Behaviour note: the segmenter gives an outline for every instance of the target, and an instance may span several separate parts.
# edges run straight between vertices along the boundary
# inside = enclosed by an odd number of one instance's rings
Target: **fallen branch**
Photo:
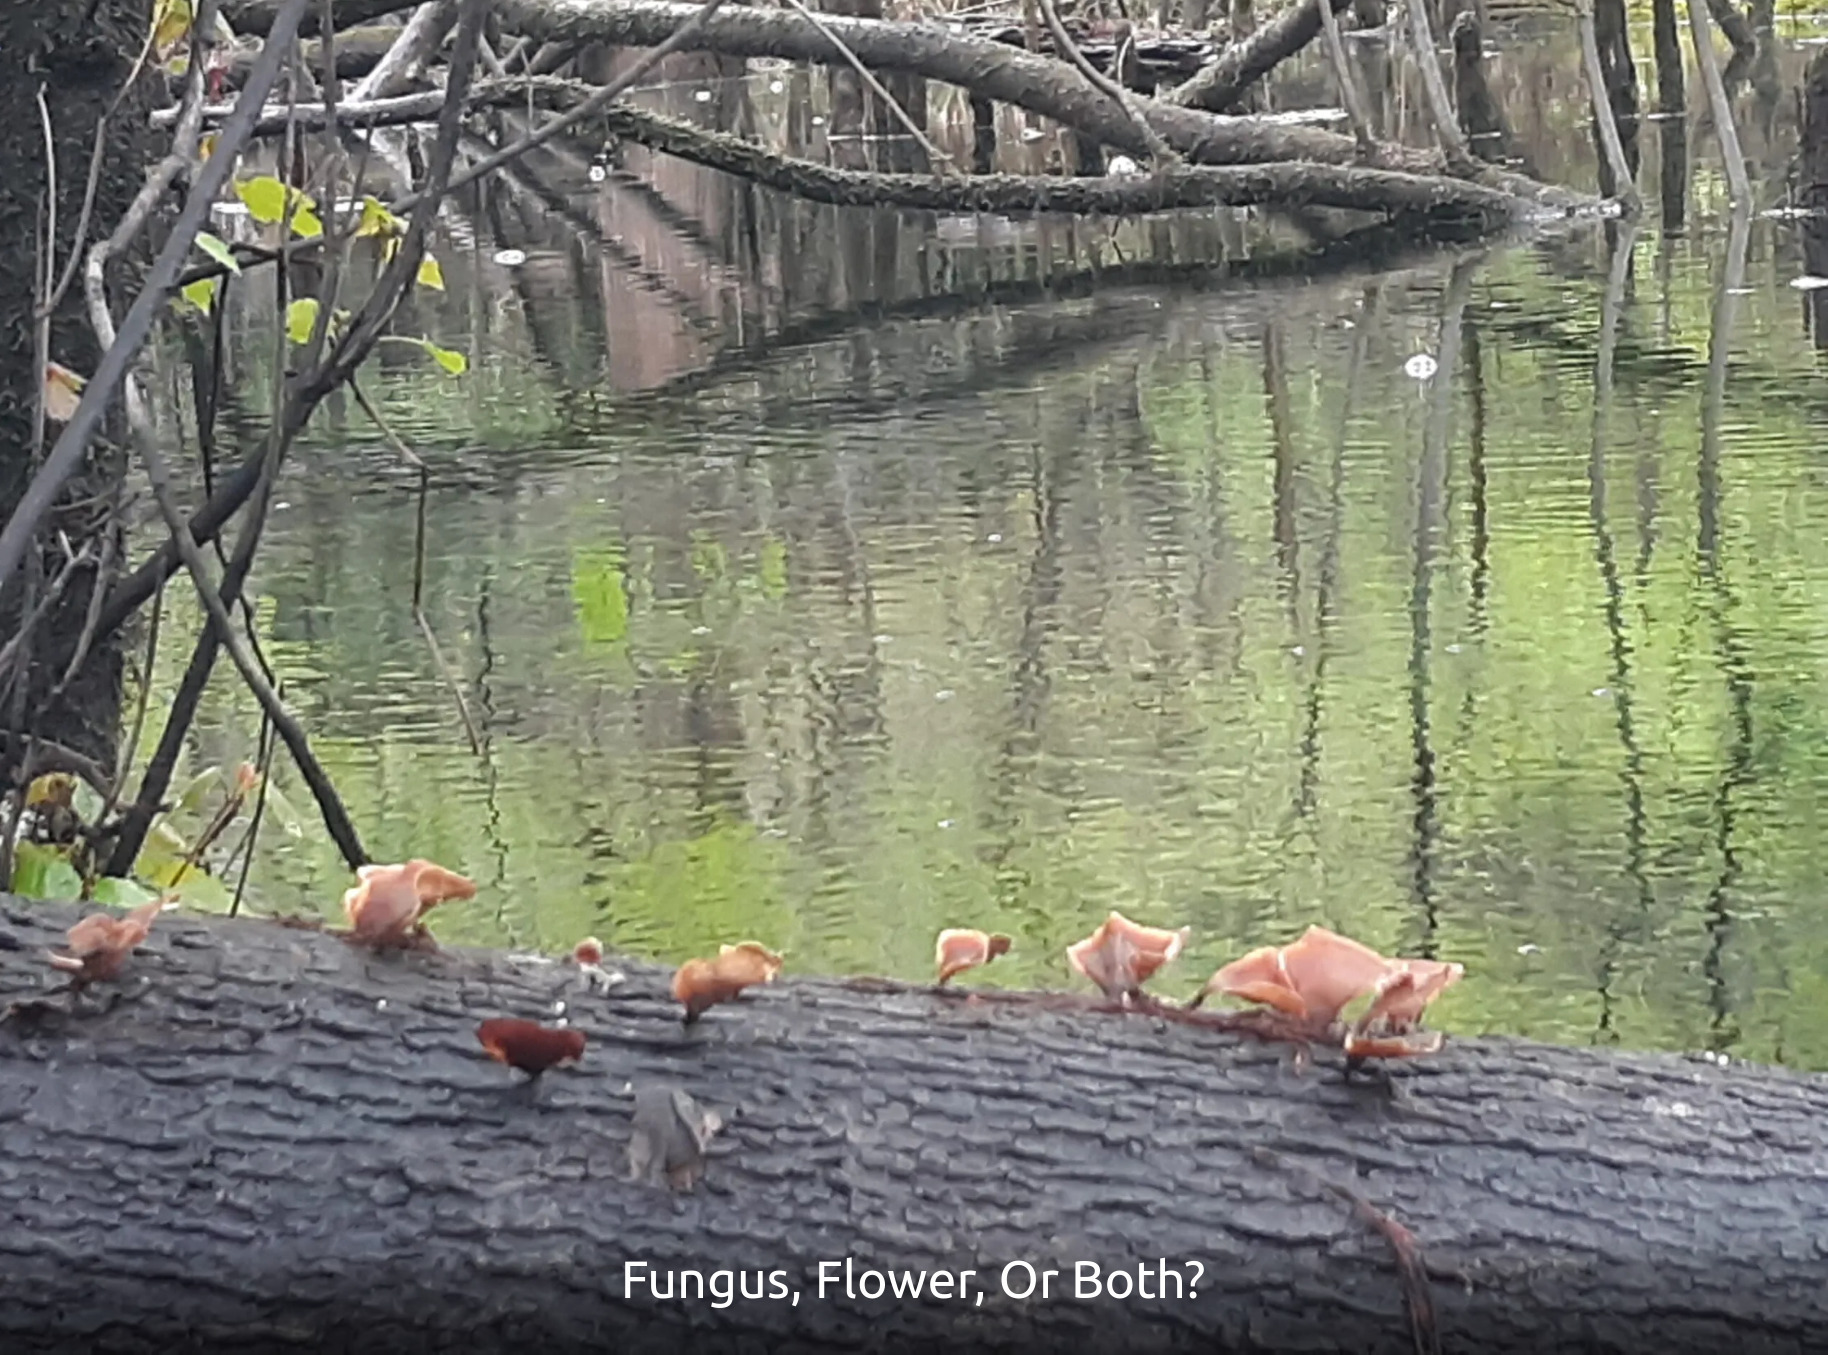
[[[1515,219],[1530,206],[1521,198],[1477,182],[1353,165],[1273,163],[1236,166],[1178,165],[1152,176],[1088,177],[985,175],[961,178],[845,170],[775,153],[753,142],[644,110],[616,106],[597,115],[610,131],[656,150],[734,174],[805,199],[839,205],[885,205],[953,212],[1053,213],[1118,216],[1215,205],[1240,206],[1273,203],[1407,214],[1467,213],[1493,225]],[[576,109],[597,97],[587,86],[551,77],[479,82],[471,104]],[[337,109],[338,125],[365,127],[423,120],[442,105],[443,94],[435,92]],[[301,105],[294,111],[300,127],[320,129],[330,114],[320,105]]]
[[[1227,46],[1214,62],[1162,97],[1168,103],[1222,114],[1236,107],[1246,92],[1283,61],[1303,51],[1322,31],[1320,0],[1298,0],[1248,36]],[[1333,0],[1333,14],[1350,7],[1352,0]]]
[[[1828,1344],[1828,1307],[1814,1235],[1828,1204],[1828,1080],[1773,1069],[1495,1039],[1467,1039],[1393,1074],[1402,1094],[1341,1083],[1335,1062],[1295,1075],[1278,1051],[1195,1026],[885,992],[790,976],[683,1029],[663,969],[620,959],[621,983],[593,992],[572,963],[462,950],[381,958],[328,935],[264,922],[166,914],[91,1015],[47,1001],[43,958],[80,910],[0,899],[0,991],[17,1004],[0,1040],[0,1184],[8,1264],[0,1268],[0,1343],[22,1354],[94,1347],[100,1293],[112,1355],[265,1348],[384,1350],[844,1349],[999,1350],[1408,1350],[1431,1329],[1448,1351],[1651,1350],[1661,1355],[1816,1349]],[[677,1085],[726,1121],[689,1198],[623,1179],[637,1095]],[[536,1103],[476,1043],[480,1019],[551,1016],[555,1000],[589,1043],[578,1068],[549,1073]],[[821,1261],[856,1271],[974,1268],[983,1303],[868,1299],[853,1283],[817,1287]],[[660,1300],[623,1270],[632,1260],[654,1273],[778,1270],[801,1300]],[[1148,1290],[1119,1302],[1072,1299],[1076,1262],[1151,1276]],[[1365,1225],[1397,1252],[1435,1270],[1431,1325]],[[1010,1298],[998,1281],[1012,1260],[1058,1270],[1050,1300]],[[1180,1279],[1156,1285],[1162,1258]]]
[[[886,205],[950,212],[985,212],[1011,215],[1049,212],[1082,215],[1132,215],[1199,206],[1296,205],[1403,214],[1472,216],[1491,228],[1517,219],[1528,207],[1514,196],[1470,182],[1365,167],[1286,163],[1233,166],[1165,166],[1149,176],[1089,177],[977,175],[962,180],[920,175],[841,170],[809,161],[780,156],[752,142],[642,110],[615,107],[602,115],[612,132],[652,148],[810,200],[848,206]]]

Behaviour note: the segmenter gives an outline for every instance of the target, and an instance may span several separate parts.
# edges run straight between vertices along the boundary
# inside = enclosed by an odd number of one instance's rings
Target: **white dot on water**
[[[825,123],[825,117],[815,115],[810,121],[812,126],[817,127],[822,127]]]
[[[954,690],[949,688],[940,690],[935,693],[934,700],[943,702],[951,700],[956,694]]]
[[[493,257],[497,264],[508,267],[514,267],[525,263],[527,257],[524,251],[517,248],[504,248],[496,252]]]
[[[1438,370],[1438,363],[1433,356],[1424,353],[1411,356],[1405,363],[1403,369],[1406,375],[1418,381],[1425,381],[1433,377]]]
[[[566,1004],[563,1000],[554,1001],[553,1010],[555,1016],[563,1016],[566,1011]]]
[[[1517,953],[1520,955],[1532,955],[1540,953],[1541,947],[1534,943],[1525,943],[1517,947]]]
[[[588,168],[587,175],[591,183],[603,183],[607,177],[607,169],[601,165],[593,164]]]
[[[1305,646],[1301,645],[1296,645],[1291,648],[1290,652],[1293,656],[1300,657],[1305,656]]]
[[[712,633],[711,628],[703,625],[692,627],[691,634],[694,636],[701,637]]]
[[[880,645],[886,644],[891,642],[893,637],[887,634],[878,634],[873,637],[873,643]]]
[[[387,1000],[383,998],[376,1001],[376,1011],[385,1011],[387,1008]]]
[[[784,91],[784,82],[777,79],[770,82],[769,87],[770,93],[779,94]]]
[[[1140,173],[1140,168],[1135,160],[1128,156],[1120,154],[1112,157],[1107,167],[1107,176],[1128,176]]]
[[[942,829],[949,829],[955,826],[955,820],[951,819],[943,819],[938,821],[937,826]]]
[[[1600,687],[1593,690],[1591,694],[1597,698],[1603,698],[1611,695],[1611,689],[1606,687]]]
[[[694,97],[697,102],[704,103],[711,101],[712,97],[712,92],[707,89],[701,89],[695,92]]]
[[[986,538],[987,543],[998,544],[1002,542],[1003,538],[1003,534],[999,533],[989,533]]]
[[[1810,291],[1828,287],[1828,277],[1809,275],[1803,275],[1791,280],[1789,284],[1794,290]]]
[[[1446,652],[1450,654],[1458,654],[1462,652],[1463,646],[1458,643],[1450,643],[1445,648]]]

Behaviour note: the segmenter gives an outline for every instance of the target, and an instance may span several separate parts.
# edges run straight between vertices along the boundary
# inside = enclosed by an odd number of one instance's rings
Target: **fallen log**
[[[985,212],[1012,215],[1043,213],[1119,216],[1210,206],[1312,206],[1411,217],[1454,218],[1486,232],[1517,222],[1531,207],[1524,199],[1466,180],[1361,167],[1293,163],[1166,167],[1146,176],[1076,177],[987,174],[962,177],[847,170],[777,153],[744,138],[705,130],[681,119],[621,105],[607,108],[598,116],[606,131],[645,146],[809,200],[844,206],[890,206],[951,212]],[[477,82],[469,105],[569,109],[589,97],[590,87],[551,76]],[[423,121],[436,115],[444,100],[442,90],[375,100],[342,102],[333,110],[339,127],[364,128]],[[255,123],[256,134],[323,130],[331,119],[331,108],[317,104],[271,107]],[[230,113],[232,104],[205,106],[204,124],[211,127]],[[154,121],[168,125],[173,110],[161,110]]]
[[[1792,1351],[1828,1344],[1820,1220],[1828,1210],[1828,1081],[1781,1071],[1482,1038],[1396,1070],[1392,1086],[1342,1083],[1337,1067],[1293,1071],[1279,1049],[1177,1021],[856,983],[786,980],[683,1029],[660,970],[629,962],[608,992],[585,991],[574,966],[477,951],[373,956],[330,936],[259,921],[161,917],[107,1009],[75,1016],[32,1000],[73,909],[0,899],[0,999],[23,1004],[0,1029],[0,1345],[9,1351],[797,1349],[1203,1350]],[[634,1098],[674,1085],[726,1120],[695,1193],[678,1195],[623,1179]],[[476,1024],[497,1015],[551,1019],[558,1002],[590,1042],[578,1069],[548,1073],[530,1096],[477,1045]],[[921,1276],[921,1298],[872,1297],[890,1271]]]
[[[958,86],[977,96],[1029,109],[1111,147],[1142,157],[1150,148],[1126,114],[1064,63],[934,25],[825,15],[822,24],[873,71],[902,71]],[[1136,104],[1152,128],[1176,151],[1194,163],[1238,165],[1301,161],[1338,165],[1363,163],[1353,137],[1262,117],[1227,117],[1144,97]],[[505,28],[541,41],[651,47],[667,39],[701,8],[662,0],[498,0],[497,11]],[[832,64],[848,60],[824,33],[791,11],[728,6],[707,18],[685,41],[683,47],[737,57],[774,57]],[[1586,212],[1598,206],[1593,198],[1488,167],[1475,180],[1554,212]],[[1375,167],[1415,175],[1441,175],[1445,164],[1438,153],[1382,143],[1376,150]]]

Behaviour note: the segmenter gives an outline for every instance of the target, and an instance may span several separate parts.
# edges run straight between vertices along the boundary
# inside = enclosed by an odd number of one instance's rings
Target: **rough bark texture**
[[[1323,31],[1319,0],[1299,0],[1280,11],[1269,23],[1228,46],[1212,64],[1163,97],[1169,102],[1223,113],[1237,106],[1242,96],[1279,63],[1302,50]],[[1333,0],[1332,8],[1336,14],[1350,7],[1353,0]]]
[[[222,12],[238,33],[264,34],[269,30],[284,0],[226,0],[221,5]],[[334,22],[339,29],[352,25],[367,23],[386,15],[413,9],[419,0],[334,0],[333,9]],[[314,5],[300,20],[300,33],[315,34],[320,26],[320,8]]]
[[[959,86],[975,94],[1038,112],[1136,156],[1149,149],[1126,115],[1073,71],[1056,60],[1017,51],[997,41],[953,33],[938,25],[883,22],[828,15],[824,21],[873,71],[906,71]],[[1292,159],[1347,165],[1357,159],[1352,138],[1315,129],[1216,117],[1198,110],[1148,100],[1143,104],[1152,125],[1184,156],[1207,163],[1247,163]],[[500,13],[509,28],[541,40],[653,47],[668,36],[699,7],[656,0],[500,0]],[[838,64],[845,60],[817,30],[792,11],[726,8],[710,18],[687,44],[690,48],[748,57],[771,56]],[[1439,165],[1437,157],[1392,149],[1390,168],[1425,174]]]
[[[165,916],[132,964],[123,1001],[103,1015],[9,1020],[0,1038],[0,1347],[10,1351],[795,1349],[1412,1350],[1389,1245],[1324,1184],[1347,1187],[1415,1233],[1430,1268],[1439,1339],[1448,1351],[1758,1352],[1821,1349],[1828,1340],[1821,1219],[1828,1213],[1828,1081],[1768,1070],[1479,1039],[1398,1071],[1399,1092],[1341,1084],[1336,1068],[1294,1072],[1277,1049],[1135,1015],[1064,1014],[791,979],[682,1029],[659,971],[635,964],[609,994],[586,994],[571,968],[479,952],[373,957],[330,937],[259,923]],[[697,1193],[679,1197],[621,1181],[634,1088],[678,1085],[728,1120]],[[581,1068],[550,1073],[536,1101],[482,1056],[473,1031],[483,1017],[550,1017],[557,999],[591,1042]],[[983,1302],[870,1301],[818,1285],[818,1264],[851,1257],[863,1268],[971,1268]],[[623,1283],[631,1259],[657,1268],[777,1270],[799,1300],[657,1301]],[[42,984],[42,952],[76,912],[0,899],[0,995],[16,998]],[[1074,1301],[1075,1263],[1148,1271],[1157,1291],[1162,1260],[1197,1291],[1182,1298]],[[998,1281],[1012,1260],[1059,1270],[1048,1300],[1006,1298]]]
[[[44,118],[37,100],[42,87],[56,154],[57,261],[60,271],[73,250],[98,121],[123,86],[150,21],[150,0],[67,0],[36,4],[12,0],[0,5],[0,238],[8,254],[0,275],[0,523],[8,519],[32,475],[33,400],[41,378],[35,363],[35,285],[47,176]],[[106,763],[112,756],[121,690],[118,649],[102,644],[64,694],[48,708],[43,703],[62,677],[64,664],[81,630],[98,571],[91,565],[78,572],[38,632],[24,711],[30,730]],[[60,528],[76,549],[88,548],[96,561],[113,554],[118,538],[111,506],[126,464],[118,449],[99,440],[42,532],[46,578],[54,576],[65,557],[53,543]],[[110,121],[92,217],[82,248],[109,233],[139,186],[152,135],[146,117],[151,80],[142,80]],[[52,320],[50,357],[80,373],[92,372],[100,356],[83,312],[81,283],[72,286]],[[12,639],[22,613],[22,589],[10,586],[0,592],[0,640]],[[55,439],[59,425],[49,424],[45,446]],[[0,712],[0,727],[10,721],[11,710]]]

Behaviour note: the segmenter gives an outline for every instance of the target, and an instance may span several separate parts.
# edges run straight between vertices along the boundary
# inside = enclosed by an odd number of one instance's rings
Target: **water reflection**
[[[450,292],[401,319],[471,351],[472,373],[452,382],[404,359],[370,375],[370,391],[431,464],[427,616],[465,687],[484,747],[475,757],[411,613],[413,477],[351,409],[328,412],[299,456],[260,576],[271,655],[378,856],[430,855],[480,878],[483,896],[443,921],[446,936],[561,949],[585,934],[668,959],[749,934],[786,949],[800,970],[925,972],[939,927],[978,924],[1017,937],[991,980],[1063,983],[1061,949],[1111,909],[1196,927],[1182,989],[1240,950],[1320,920],[1383,948],[1463,959],[1474,976],[1441,1004],[1450,1027],[1734,1051],[1828,1067],[1828,930],[1814,920],[1815,843],[1828,772],[1818,675],[1828,654],[1824,482],[1812,459],[1827,405],[1788,282],[1803,266],[1793,228],[1766,219],[1719,228],[1711,189],[1697,200],[1690,238],[1627,232],[1443,257],[1363,235],[1291,261],[1289,243],[1337,234],[1338,223],[1221,215],[1127,224],[961,221],[816,209],[630,150],[593,186],[590,148],[558,146],[467,212],[446,251]],[[266,837],[253,880],[268,907],[334,903],[345,883],[333,852],[312,825]],[[674,72],[670,106],[728,119],[798,116],[752,94],[805,73],[730,74],[705,61]],[[1584,93],[1513,76],[1511,117],[1547,175],[1577,137]],[[219,681],[195,756],[244,757],[259,727],[252,703]]]

